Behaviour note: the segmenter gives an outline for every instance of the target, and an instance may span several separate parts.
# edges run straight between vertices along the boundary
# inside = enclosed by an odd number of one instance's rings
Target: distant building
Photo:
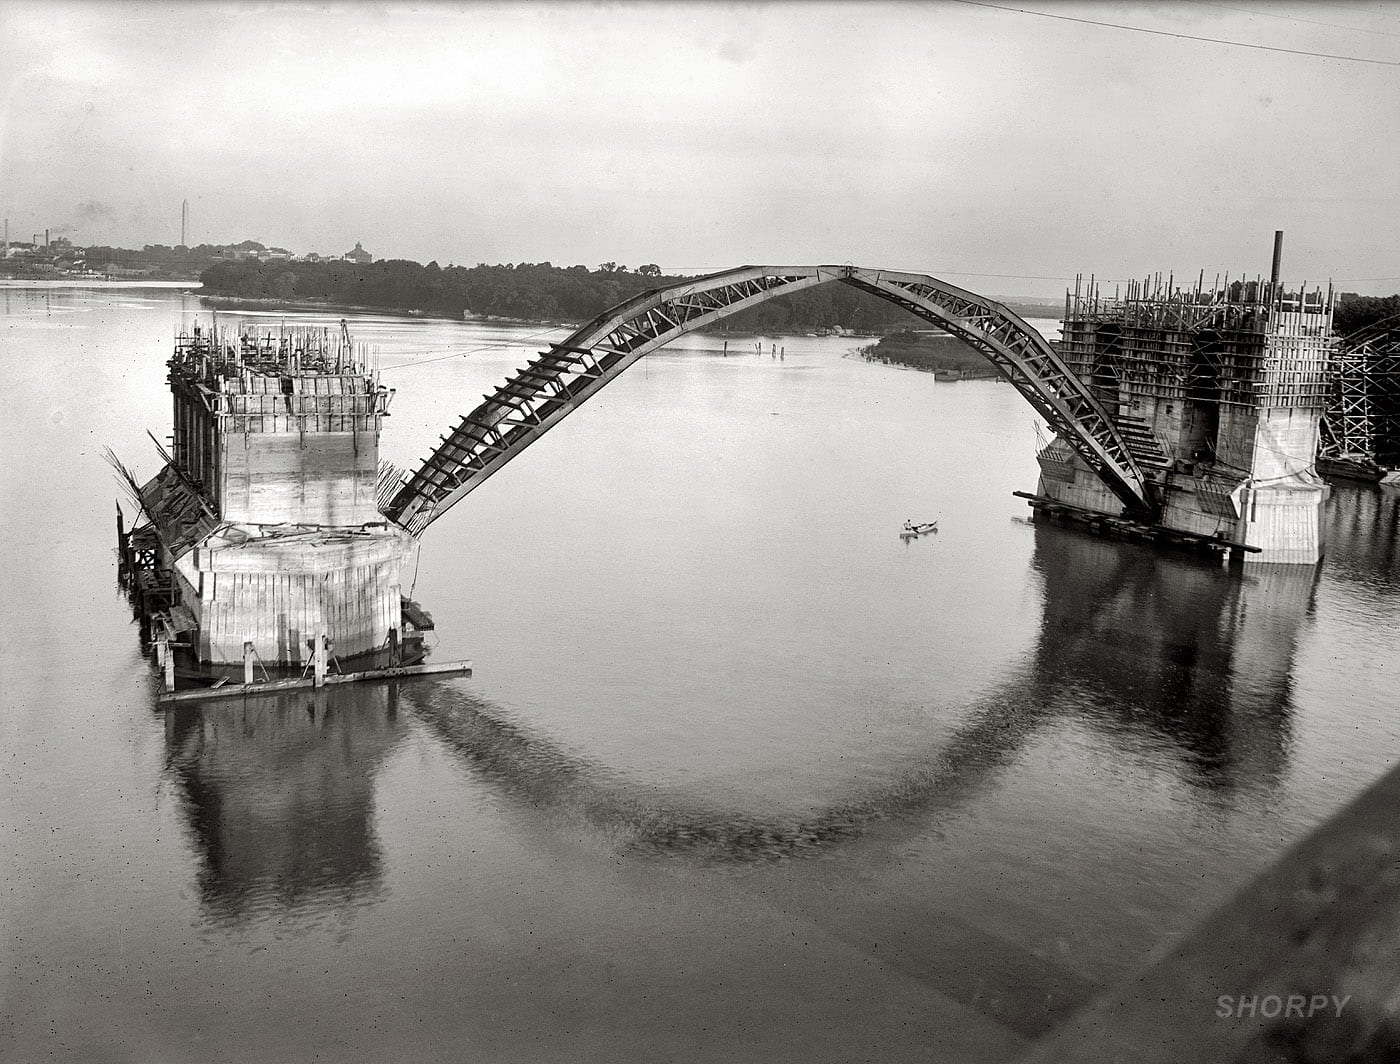
[[[367,264],[373,262],[373,256],[362,247],[361,243],[357,241],[355,248],[341,256],[344,260],[354,262],[358,264]]]
[[[272,247],[268,249],[263,257],[268,260],[290,260],[292,256],[291,252],[287,249],[278,247]]]

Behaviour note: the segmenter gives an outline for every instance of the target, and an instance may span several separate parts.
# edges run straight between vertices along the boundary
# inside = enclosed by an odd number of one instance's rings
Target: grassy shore
[[[866,360],[907,367],[926,372],[933,372],[939,379],[994,379],[997,375],[991,364],[980,354],[957,338],[947,334],[929,334],[904,331],[888,335],[876,343],[860,349]]]

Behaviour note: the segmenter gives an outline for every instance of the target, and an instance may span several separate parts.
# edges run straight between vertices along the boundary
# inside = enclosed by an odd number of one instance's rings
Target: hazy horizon
[[[83,244],[178,244],[181,200],[190,200],[189,244],[258,241],[337,256],[359,241],[377,257],[449,262],[657,263],[668,272],[703,272],[743,263],[847,262],[933,272],[967,286],[1024,297],[1054,297],[1080,272],[1113,281],[1150,272],[1267,273],[1273,230],[1285,229],[1285,277],[1375,294],[1400,289],[1394,173],[1400,168],[1400,116],[1393,104],[1400,67],[1400,10],[1384,4],[1038,4],[1049,17],[978,4],[607,5],[301,6],[8,3],[0,3],[0,68],[7,72],[0,125],[0,205],[15,240],[48,230]],[[1090,24],[1075,19],[1237,42],[1232,46]],[[1260,50],[1244,44],[1383,61],[1393,65]]]

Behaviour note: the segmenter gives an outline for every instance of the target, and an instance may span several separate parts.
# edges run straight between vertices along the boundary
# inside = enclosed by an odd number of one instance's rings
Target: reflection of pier
[[[1333,495],[1328,508],[1328,570],[1334,577],[1349,582],[1358,582],[1368,590],[1368,594],[1394,594],[1400,591],[1400,491],[1367,486],[1338,484],[1333,486]]]
[[[1397,839],[1395,809],[1400,800],[1400,770],[1393,770],[1281,857],[1145,970],[1109,988],[1019,1059],[1024,1064],[1127,1060],[1164,1063],[1182,1060],[1391,1060],[1400,1038],[1395,993],[1400,966],[1393,946],[1400,923],[1400,883],[1394,874]],[[1400,613],[1400,493],[1338,485],[1328,507],[1327,609],[1347,609],[1361,604],[1368,618]],[[1246,636],[1234,657],[1231,729],[1269,698],[1271,685],[1287,679],[1267,671],[1270,664],[1287,658],[1297,621],[1286,610],[1259,610],[1257,601],[1244,596],[1233,612]],[[1313,992],[1339,987],[1330,1010],[1293,1008],[1294,1001],[1314,1002]],[[1223,1003],[1240,1006],[1227,1017]],[[1281,591],[1269,586],[1264,599]],[[1257,692],[1249,681],[1261,677]]]
[[[202,857],[199,882],[205,910],[215,919],[237,921],[254,918],[261,912],[352,904],[376,891],[381,873],[379,846],[373,831],[374,772],[402,734],[394,685],[375,685],[252,699],[244,703],[218,703],[170,709],[166,715],[166,738],[170,770],[184,795],[195,845]]]
[[[1240,576],[1215,565],[1177,557],[1159,557],[1042,525],[1037,527],[1035,562],[1045,592],[1045,611],[1035,665],[1035,682],[1049,710],[1076,716],[1134,749],[1171,745],[1193,781],[1212,788],[1252,787],[1271,783],[1281,771],[1289,739],[1291,691],[1290,674],[1299,627],[1311,606],[1317,571],[1298,567],[1252,567]]]

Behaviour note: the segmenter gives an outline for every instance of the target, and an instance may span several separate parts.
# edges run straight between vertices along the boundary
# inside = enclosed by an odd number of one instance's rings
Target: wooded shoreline
[[[651,264],[634,271],[608,263],[594,271],[582,266],[562,268],[549,263],[462,267],[394,260],[363,264],[342,261],[311,263],[249,260],[216,264],[200,274],[206,296],[275,301],[271,305],[335,306],[445,318],[567,325],[586,322],[633,296],[691,278],[665,275]],[[874,337],[909,328],[914,320],[907,312],[882,299],[844,285],[830,284],[779,296],[727,318],[725,327],[736,332],[779,335],[819,333],[839,328]],[[1056,315],[1059,303],[1006,303],[1014,312],[1035,317]]]

